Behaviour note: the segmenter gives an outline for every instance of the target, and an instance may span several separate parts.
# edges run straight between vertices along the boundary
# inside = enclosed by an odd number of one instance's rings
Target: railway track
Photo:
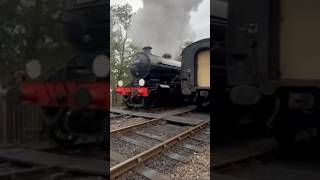
[[[136,112],[122,111],[118,110],[111,114],[111,120],[125,118],[129,120],[133,118],[143,118],[145,122],[136,123],[128,126],[115,129],[110,133],[111,137],[111,143],[124,142],[132,145],[128,149],[123,148],[122,151],[129,151],[134,150],[134,154],[129,155],[121,152],[111,150],[110,159],[111,166],[110,170],[112,178],[126,176],[126,174],[137,173],[147,179],[170,179],[167,173],[162,172],[151,165],[153,160],[158,162],[163,156],[171,161],[186,163],[192,158],[187,156],[203,152],[203,145],[209,146],[209,138],[210,132],[208,115],[195,114],[192,112],[196,107],[186,107],[159,113]],[[74,146],[73,148],[64,149],[53,147],[9,147],[0,149],[0,179],[34,179],[38,180],[43,179],[107,179],[108,159],[105,149],[94,144],[87,143]],[[145,138],[145,141],[136,137]],[[208,163],[205,168],[209,169]],[[140,147],[140,152],[136,147]],[[207,157],[209,160],[210,153]]]
[[[136,179],[170,179],[170,174],[160,172],[154,168],[149,168],[153,165],[148,166],[150,160],[155,161],[164,157],[182,163],[187,163],[191,160],[190,156],[194,153],[200,153],[202,149],[195,145],[187,142],[184,140],[191,140],[209,145],[210,141],[209,140],[210,131],[209,124],[209,116],[205,116],[191,113],[195,109],[194,105],[189,107],[181,108],[161,113],[155,113],[135,112],[116,109],[112,109],[111,112],[116,114],[114,118],[123,117],[127,115],[131,117],[142,117],[146,119],[145,121],[116,129],[111,130],[110,134],[111,136],[111,156],[111,165],[110,172],[111,180],[120,177],[119,179],[125,179],[125,174],[134,172],[142,177]]]
[[[214,171],[213,177],[218,180],[281,180],[285,179],[304,180],[302,179],[316,180],[320,179],[320,157],[318,153],[320,149],[319,145],[319,139],[310,140],[298,142],[294,145],[284,154],[278,148],[274,140],[269,138],[264,139],[258,139],[247,142],[242,142],[238,144],[227,147],[218,147],[215,151],[215,162],[213,167]]]
[[[129,115],[129,117],[133,116],[146,118],[145,119],[145,121],[140,123],[136,123],[128,126],[122,127],[118,129],[112,129],[110,132],[111,135],[118,133],[125,133],[123,132],[129,131],[135,128],[139,128],[145,126],[159,123],[164,121],[170,121],[179,123],[183,124],[192,125],[198,124],[203,121],[201,120],[194,120],[190,118],[189,119],[183,118],[177,119],[177,115],[187,113],[192,111],[196,109],[194,106],[188,106],[190,107],[176,109],[168,112],[160,113],[154,114],[156,113],[150,113],[138,112],[123,110],[114,110],[116,109],[111,110],[111,111]],[[175,116],[176,118],[172,120]]]
[[[221,146],[216,146],[215,149],[215,160],[213,166],[214,170],[219,170],[228,169],[229,167],[233,167],[234,165],[244,163],[242,162],[250,161],[257,158],[261,157],[273,151],[277,147],[276,142],[274,139],[270,138],[259,138],[255,139],[235,142],[227,145]]]
[[[48,148],[38,149],[34,148],[30,149],[21,147],[15,148],[8,148],[0,150],[0,179],[9,179],[11,180],[16,179],[20,180],[47,179],[76,179],[88,180],[95,179],[107,179],[106,173],[107,165],[106,160],[107,156],[104,149],[102,147],[94,146],[90,144],[85,144],[79,145],[71,149],[53,148]]]
[[[235,176],[233,173],[237,170],[241,171],[249,166],[254,166],[258,164],[262,158],[272,152],[276,147],[276,140],[269,138],[260,138],[246,141],[240,141],[237,143],[233,143],[215,148],[215,158],[213,166],[214,174],[215,179],[222,180],[250,180],[250,178],[243,178]]]

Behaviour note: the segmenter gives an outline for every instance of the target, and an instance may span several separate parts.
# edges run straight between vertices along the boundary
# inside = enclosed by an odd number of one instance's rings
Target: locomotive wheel
[[[127,108],[132,109],[138,107],[148,109],[153,106],[153,102],[151,98],[149,97],[144,98],[140,97],[128,97],[124,99],[124,102],[127,107]]]
[[[52,139],[60,146],[65,147],[72,146],[75,142],[77,139],[77,137],[71,135],[64,127],[64,121],[66,114],[67,111],[62,109],[53,109],[49,108],[51,109],[43,109],[43,118],[45,123],[49,130],[49,134]]]
[[[73,136],[64,130],[60,128],[52,128],[49,130],[51,138],[60,146],[64,147],[68,147],[73,146],[77,139],[77,137]]]
[[[127,108],[132,109],[134,108],[134,102],[133,104],[129,97],[128,97],[124,99],[124,102],[127,107]]]

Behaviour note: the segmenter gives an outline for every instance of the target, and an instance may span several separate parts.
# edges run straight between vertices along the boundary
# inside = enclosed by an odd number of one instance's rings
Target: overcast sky
[[[197,12],[192,12],[191,15],[191,21],[190,23],[192,26],[193,31],[196,33],[196,37],[194,41],[210,37],[210,0],[203,0],[203,1],[200,5]],[[143,7],[142,0],[111,0],[111,5],[129,3],[133,8],[134,12]]]

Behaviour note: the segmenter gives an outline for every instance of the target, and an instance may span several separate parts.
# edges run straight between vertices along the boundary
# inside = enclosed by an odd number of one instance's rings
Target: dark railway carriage
[[[224,40],[225,35],[226,31],[226,27],[227,13],[228,3],[224,1],[220,0],[213,0],[211,3],[210,25],[211,40],[217,41],[221,41]]]
[[[170,104],[182,101],[183,97],[181,93],[180,77],[181,63],[177,61],[172,59],[170,54],[165,54],[161,57],[155,55],[151,53],[151,47],[145,47],[142,52],[137,53],[132,57],[132,61],[129,67],[130,73],[133,78],[132,82],[128,85],[124,85],[120,79],[116,92],[122,96],[123,96],[125,104],[130,108],[140,107],[147,108],[160,103],[170,103]]]
[[[48,76],[46,81],[35,80],[21,83],[18,88],[14,88],[9,91],[8,97],[12,97],[24,104],[31,104],[40,106],[43,111],[43,119],[47,126],[53,139],[60,144],[64,146],[71,145],[78,139],[83,137],[88,138],[92,137],[106,140],[106,130],[109,105],[109,96],[108,53],[107,49],[108,45],[107,32],[109,28],[106,16],[108,15],[107,9],[109,5],[105,0],[88,1],[66,0],[64,4],[63,22],[65,29],[65,34],[69,41],[75,48],[75,55],[64,67]],[[41,66],[36,62],[33,61],[27,64],[27,69],[30,77],[36,76],[40,71]]]
[[[204,103],[209,103],[210,79],[210,38],[204,39],[193,43],[185,48],[182,53],[182,60],[181,81],[181,85],[182,93],[187,96],[195,96],[195,101],[198,107],[202,107]]]
[[[226,76],[227,78],[225,82],[216,87],[223,86],[222,90],[214,93],[218,97],[215,102],[220,108],[216,109],[215,118],[215,122],[220,122],[231,119],[240,119],[237,117],[249,117],[254,121],[272,127],[281,142],[290,142],[294,139],[298,131],[311,128],[319,128],[320,122],[320,70],[320,56],[318,52],[320,49],[320,24],[318,19],[320,14],[320,2],[309,0],[302,1],[286,0],[243,0],[239,1],[235,0],[229,0],[228,18],[228,22],[226,34]]]
[[[211,12],[210,21],[210,25],[211,52],[211,57],[213,60],[211,63],[211,68],[210,66],[211,72],[210,74],[211,78],[211,83],[214,90],[215,91],[220,89],[224,89],[224,85],[221,84],[225,84],[226,80],[226,69],[225,42],[225,38],[227,22],[227,9],[228,5],[226,2],[218,0],[214,0],[212,3],[213,10],[212,8]],[[216,96],[215,96],[214,98],[220,98]]]

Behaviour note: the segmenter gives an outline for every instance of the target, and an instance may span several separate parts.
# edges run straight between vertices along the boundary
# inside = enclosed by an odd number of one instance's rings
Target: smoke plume
[[[185,41],[189,41],[195,39],[195,34],[192,30],[190,23],[190,13],[193,11],[197,11],[199,4],[204,0],[143,0],[143,8],[139,9],[133,17],[132,20],[132,29],[129,35],[132,39],[135,44],[141,47],[146,46],[153,46],[153,51],[152,49],[153,54],[161,55],[165,53],[170,53],[174,56],[179,50],[179,48]]]

